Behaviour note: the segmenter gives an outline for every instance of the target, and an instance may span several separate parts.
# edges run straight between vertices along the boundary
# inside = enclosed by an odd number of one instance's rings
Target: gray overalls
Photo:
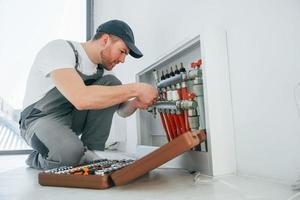
[[[20,120],[20,129],[21,135],[25,140],[35,151],[29,156],[30,160],[29,166],[38,169],[48,169],[66,165],[74,165],[78,164],[84,154],[86,148],[93,150],[104,150],[105,143],[109,135],[113,115],[118,107],[118,105],[103,109],[97,110],[90,110],[78,111],[55,87],[46,94],[42,99],[23,110]],[[89,76],[82,74],[78,69],[79,64],[78,60],[79,58],[78,53],[74,46],[71,42],[67,41],[74,51],[76,62],[75,68],[87,86],[88,85],[104,85],[108,86],[121,85],[121,83],[114,75],[107,75],[103,76],[103,69],[99,64],[96,74]]]

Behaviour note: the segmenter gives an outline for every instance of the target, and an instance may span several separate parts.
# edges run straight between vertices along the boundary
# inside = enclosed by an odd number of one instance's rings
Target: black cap
[[[102,32],[116,36],[122,39],[129,49],[129,54],[135,58],[139,58],[143,56],[143,55],[139,49],[135,46],[135,42],[133,33],[129,25],[122,21],[118,20],[111,20],[102,24],[97,28],[96,33]]]

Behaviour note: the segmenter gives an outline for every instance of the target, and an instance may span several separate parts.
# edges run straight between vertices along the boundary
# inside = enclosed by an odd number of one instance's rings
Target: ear
[[[109,35],[108,34],[104,34],[101,39],[102,39],[102,41],[105,47],[108,43],[109,41]]]

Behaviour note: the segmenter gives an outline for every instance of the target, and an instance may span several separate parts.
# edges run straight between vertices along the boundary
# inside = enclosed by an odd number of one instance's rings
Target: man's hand
[[[148,84],[142,83],[135,83],[134,85],[134,89],[136,94],[134,99],[124,102],[120,104],[118,109],[117,112],[121,117],[127,117],[134,113],[136,109],[146,109],[156,103],[156,99],[158,95],[158,91],[152,86]]]
[[[137,83],[136,88],[137,93],[138,95],[134,101],[136,108],[145,109],[146,109],[150,106],[151,106],[156,103],[156,100],[158,96],[158,92],[157,89],[152,86],[152,85],[144,83]]]
[[[197,135],[200,141],[201,144],[203,142],[206,141],[207,137],[206,134],[206,130],[204,129],[199,130],[193,131],[193,134]]]
[[[138,98],[136,98],[132,101],[134,101],[134,107],[140,109],[146,109],[150,106],[146,104],[141,102],[142,101],[138,100]]]

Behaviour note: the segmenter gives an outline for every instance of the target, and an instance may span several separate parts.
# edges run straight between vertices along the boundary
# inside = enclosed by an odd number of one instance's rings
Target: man
[[[74,165],[85,162],[91,161],[97,157],[92,150],[104,150],[104,146],[109,134],[113,115],[116,110],[120,116],[125,117],[130,116],[137,108],[145,109],[154,103],[158,94],[157,90],[149,84],[141,83],[122,84],[116,77],[109,73],[118,63],[124,63],[127,54],[137,58],[144,56],[135,45],[134,36],[132,30],[125,22],[118,20],[111,20],[99,26],[92,40],[82,43],[59,40],[52,41],[42,48],[35,59],[28,78],[24,103],[24,109],[21,114],[20,125],[21,135],[35,151],[27,158],[26,163],[31,167],[39,169],[48,169],[66,165]]]

